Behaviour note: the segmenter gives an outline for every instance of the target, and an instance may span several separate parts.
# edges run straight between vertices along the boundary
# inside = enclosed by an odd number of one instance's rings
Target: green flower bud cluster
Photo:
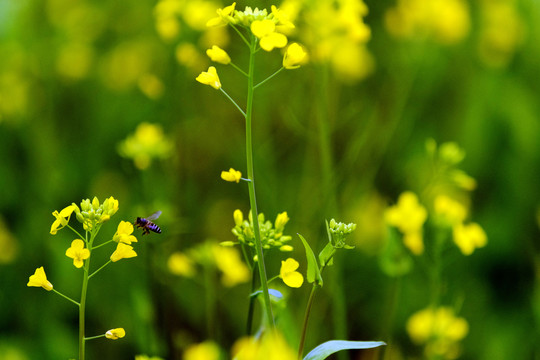
[[[337,223],[335,219],[331,219],[328,226],[328,229],[331,236],[331,241],[334,248],[345,248],[349,249],[354,247],[345,244],[345,238],[355,230],[357,225],[353,223],[346,224],[341,222]]]
[[[75,208],[74,212],[75,212],[77,220],[82,223],[85,230],[92,230],[96,224],[101,224],[109,220],[111,216],[115,214],[118,210],[118,201],[112,197],[107,198],[101,205],[97,197],[94,197],[91,202],[89,198],[81,201],[80,208],[74,203],[72,204]]]
[[[273,223],[265,219],[264,213],[260,213],[258,216],[261,238],[263,249],[278,248],[282,251],[292,251],[293,247],[287,244],[292,238],[291,236],[283,234],[284,228],[289,219],[287,213],[284,212],[277,215],[274,225]],[[251,210],[248,217],[248,220],[245,220],[241,211],[237,209],[234,213],[235,226],[232,230],[232,232],[237,238],[239,243],[247,245],[251,247],[255,247],[255,240]],[[235,243],[227,243],[223,245],[232,245]]]

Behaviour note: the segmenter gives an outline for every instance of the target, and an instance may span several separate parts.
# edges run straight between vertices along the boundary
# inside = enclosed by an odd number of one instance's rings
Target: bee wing
[[[160,216],[162,212],[160,211],[156,211],[156,212],[146,218],[146,219],[151,221],[156,219]]]

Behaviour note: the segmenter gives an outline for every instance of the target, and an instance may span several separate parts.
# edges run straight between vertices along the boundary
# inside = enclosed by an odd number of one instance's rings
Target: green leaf
[[[311,248],[307,242],[302,235],[298,234],[303,243],[306,252],[307,264],[308,262],[307,269],[307,281],[310,283],[316,282],[317,285],[322,286],[323,282],[317,262],[316,258]]]
[[[330,266],[333,265],[333,261],[334,247],[331,243],[327,243],[327,244],[319,254],[319,261],[322,267],[326,266]]]
[[[366,349],[375,348],[381,346],[386,345],[386,343],[379,341],[354,341],[336,340],[332,340],[319,345],[306,355],[303,360],[321,360],[325,359],[330,355],[342,350],[359,349]]]

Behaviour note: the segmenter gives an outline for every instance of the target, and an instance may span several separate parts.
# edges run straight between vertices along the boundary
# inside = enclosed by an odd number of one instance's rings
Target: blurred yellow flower
[[[275,224],[275,229],[278,233],[282,232],[285,226],[288,222],[290,220],[288,216],[287,212],[281,212],[283,213],[279,213],[276,217]]]
[[[201,72],[201,74],[195,79],[199,82],[203,84],[212,86],[216,90],[220,89],[222,85],[221,86],[220,80],[218,76],[216,68],[212,66],[210,66],[207,72]]]
[[[16,239],[9,229],[7,225],[2,216],[0,216],[0,264],[6,264],[14,261],[17,255],[19,247]]]
[[[126,139],[119,144],[118,149],[119,154],[124,157],[133,159],[135,166],[140,170],[145,170],[149,168],[153,159],[162,159],[171,156],[173,151],[173,143],[163,132],[161,125],[143,122],[138,125],[134,134],[129,135]]]
[[[251,277],[249,269],[241,259],[240,253],[235,248],[225,247],[216,244],[212,246],[212,252],[214,261],[219,270],[222,272],[222,282],[224,286],[231,287],[241,283],[247,282]]]
[[[396,205],[392,206],[385,211],[385,221],[390,225],[397,227],[404,235],[404,243],[414,254],[418,255],[423,252],[422,229],[423,225],[427,218],[427,211],[418,201],[417,195],[409,191],[408,191],[401,194]]]
[[[302,46],[297,43],[291,43],[287,48],[283,60],[283,67],[286,69],[295,69],[299,67],[306,62],[307,58],[307,53]]]
[[[241,179],[242,175],[240,171],[236,171],[235,169],[231,168],[230,167],[229,171],[222,171],[221,174],[221,178],[226,181],[230,182],[234,182],[239,183],[239,182]]]
[[[220,360],[220,352],[219,348],[216,343],[210,341],[206,341],[201,343],[191,345],[187,348],[183,354],[183,360]]]
[[[235,360],[297,360],[297,354],[287,343],[282,335],[277,330],[264,333],[261,339],[256,339],[252,337],[243,337],[236,341],[232,348],[232,358]]]
[[[227,65],[231,62],[231,59],[227,53],[227,52],[222,49],[218,46],[214,45],[211,49],[207,49],[206,52],[207,55],[212,61]]]
[[[441,217],[448,225],[455,225],[463,222],[467,215],[467,209],[464,205],[457,201],[445,195],[437,195],[434,201],[434,209],[435,213]]]
[[[140,76],[138,80],[138,85],[140,90],[144,94],[149,98],[154,100],[159,98],[163,95],[164,89],[164,85],[162,81],[156,75],[149,73],[145,73]]]
[[[85,248],[85,244],[83,240],[79,239],[76,239],[71,242],[71,247],[66,250],[66,256],[73,259],[73,263],[75,267],[80,268],[84,265],[83,259],[84,261],[90,257],[90,253],[89,249]]]
[[[464,255],[471,255],[476,248],[484,247],[487,243],[487,236],[481,226],[476,223],[472,223],[468,224],[459,224],[453,227],[453,239],[455,243],[459,248]]]
[[[236,2],[233,2],[231,5],[226,7],[222,9],[218,9],[217,12],[218,16],[209,20],[206,24],[209,27],[227,25],[230,21],[232,18],[231,14],[232,15],[235,9]]]
[[[124,244],[125,243],[119,242],[116,249],[110,257],[110,260],[113,262],[126,258],[130,258],[138,256],[136,255],[138,254],[134,251],[132,246]]]
[[[27,284],[28,287],[43,287],[45,290],[50,291],[54,288],[53,287],[52,283],[48,281],[43,267],[41,267],[36,269],[34,274],[29,277],[29,281]]]
[[[183,253],[179,252],[173,252],[170,256],[167,262],[167,266],[170,272],[175,275],[179,276],[192,277],[195,275],[195,268],[192,260],[188,256]]]
[[[428,357],[437,357],[445,359],[453,359],[459,356],[460,351],[459,342],[468,334],[468,324],[466,320],[460,317],[456,317],[452,309],[447,307],[440,307],[435,309],[430,308],[419,311],[412,315],[407,322],[406,327],[408,333],[412,341],[419,345],[426,344],[425,351]]]
[[[122,328],[116,328],[114,329],[108,330],[105,335],[105,336],[107,339],[116,340],[125,336],[125,330]]]
[[[131,244],[132,242],[136,242],[138,241],[136,237],[132,234],[134,230],[133,224],[129,222],[123,221],[121,221],[118,226],[116,232],[113,237],[113,241],[120,243]]]
[[[60,230],[68,224],[71,215],[76,208],[76,206],[72,205],[70,205],[65,208],[59,212],[55,210],[52,214],[56,219],[53,223],[51,227],[50,234],[55,235],[56,234],[58,230]]]
[[[290,287],[297,288],[301,287],[303,283],[303,275],[296,271],[300,265],[294,258],[289,258],[281,262],[280,276],[285,284]]]

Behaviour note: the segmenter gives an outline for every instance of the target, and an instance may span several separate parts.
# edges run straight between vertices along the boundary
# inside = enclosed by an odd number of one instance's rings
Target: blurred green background
[[[256,93],[254,119],[255,169],[259,209],[271,220],[285,210],[291,219],[285,232],[293,236],[294,253],[305,273],[305,255],[296,233],[304,235],[319,252],[325,241],[324,219],[358,223],[352,242],[357,249],[338,254],[339,265],[328,271],[325,287],[317,295],[308,333],[307,349],[336,336],[335,329],[342,328],[350,340],[388,340],[387,359],[420,359],[423,350],[410,341],[404,327],[409,316],[430,303],[425,271],[417,260],[412,271],[398,280],[383,273],[379,260],[387,238],[382,212],[406,189],[421,193],[425,185],[426,139],[457,143],[467,154],[460,168],[477,180],[477,189],[468,196],[471,218],[485,229],[489,244],[468,257],[452,252],[443,273],[446,283],[444,301],[449,305],[462,302],[459,314],[469,322],[469,333],[463,341],[462,359],[540,359],[540,259],[539,255],[540,189],[540,81],[540,2],[533,0],[490,0],[326,1],[285,1],[284,5],[297,27],[288,37],[305,45],[312,61],[298,69],[283,72]],[[210,1],[1,0],[0,7],[0,152],[0,359],[67,359],[77,355],[77,313],[71,305],[54,294],[26,286],[27,278],[41,265],[56,288],[77,299],[81,275],[64,254],[73,237],[65,230],[50,236],[51,213],[86,198],[114,196],[121,203],[119,212],[100,234],[111,237],[119,220],[131,221],[161,209],[162,234],[145,237],[136,245],[139,256],[107,267],[89,286],[87,334],[98,334],[111,328],[124,327],[128,336],[118,341],[97,340],[87,345],[89,359],[132,359],[139,353],[177,360],[187,345],[212,338],[227,352],[233,342],[244,334],[249,284],[229,288],[220,284],[218,271],[209,275],[200,269],[192,279],[171,274],[166,262],[174,251],[186,252],[206,242],[232,240],[233,210],[250,211],[246,185],[222,182],[220,172],[232,167],[245,173],[244,123],[234,107],[217,91],[194,81],[210,64],[204,52],[215,42],[226,49],[237,64],[245,68],[248,54],[231,29],[206,30],[204,25],[224,3]],[[133,161],[121,144],[143,123],[158,124],[171,147],[150,143],[146,151],[157,158]],[[287,304],[279,313],[291,344],[296,347],[309,286],[285,290]],[[230,67],[217,65],[223,87],[242,104],[245,99],[244,79]],[[258,54],[257,78],[262,79],[282,65],[280,52]],[[268,259],[269,273],[276,274],[285,255],[273,252]],[[349,353],[350,358],[380,358],[383,350]],[[247,5],[269,8],[272,3],[238,1],[237,10]],[[345,294],[341,304],[335,303],[335,293]]]

